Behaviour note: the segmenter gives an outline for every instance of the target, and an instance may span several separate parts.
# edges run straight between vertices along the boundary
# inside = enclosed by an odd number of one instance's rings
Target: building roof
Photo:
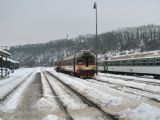
[[[12,54],[2,49],[0,49],[0,55],[2,55],[6,57],[12,56],[10,55]]]

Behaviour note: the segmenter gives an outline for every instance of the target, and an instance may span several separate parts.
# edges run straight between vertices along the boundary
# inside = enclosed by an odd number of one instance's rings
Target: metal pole
[[[3,77],[3,56],[2,54],[1,59],[2,59],[1,64],[1,77]]]
[[[98,39],[98,33],[97,20],[97,3],[95,1],[94,5],[94,9],[96,9],[96,37],[95,42],[97,47],[96,48],[96,75],[98,75],[98,44],[97,46],[98,42],[97,43]]]
[[[7,57],[5,57],[5,76],[7,76],[8,71],[7,66],[8,68],[7,64],[8,62],[7,61]]]

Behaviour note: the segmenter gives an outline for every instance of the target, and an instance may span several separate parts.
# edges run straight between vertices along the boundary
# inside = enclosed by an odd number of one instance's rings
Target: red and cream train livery
[[[82,51],[74,55],[68,57],[61,60],[56,61],[54,64],[56,66],[56,70],[59,72],[63,72],[66,73],[82,78],[93,78],[94,76],[96,71],[95,56],[93,53],[87,50],[82,50]]]

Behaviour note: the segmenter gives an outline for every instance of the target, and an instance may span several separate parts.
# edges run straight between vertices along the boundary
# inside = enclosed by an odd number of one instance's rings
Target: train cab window
[[[77,60],[77,64],[83,64],[83,60]]]
[[[95,59],[93,58],[89,58],[88,60],[89,64],[94,64],[95,63]],[[101,64],[103,63],[102,61]]]

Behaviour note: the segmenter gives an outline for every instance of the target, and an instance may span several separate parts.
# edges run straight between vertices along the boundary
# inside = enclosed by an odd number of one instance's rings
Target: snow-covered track
[[[57,94],[49,81],[47,77],[45,72],[43,71],[42,73],[44,74],[45,78],[46,79],[51,90],[53,94],[54,95],[57,102],[60,108],[63,112],[65,116],[66,120],[73,120],[73,119],[69,114],[66,108],[63,104],[63,103],[59,98]]]
[[[136,79],[132,78],[126,78],[117,76],[113,76],[101,75],[104,77],[116,79],[120,79],[126,81],[131,81],[139,83],[144,83],[148,85],[160,86],[160,80],[158,83],[157,80],[152,79],[152,81],[149,81],[149,78],[144,78],[148,80],[144,80],[140,79],[143,77],[137,77]],[[138,80],[138,78],[139,78],[139,79]],[[153,82],[153,80],[154,80],[154,81]]]
[[[0,98],[0,102],[4,101],[4,100],[14,92],[17,90],[15,89],[18,89],[30,76],[34,73],[32,72],[24,78],[21,82],[12,89],[2,97]],[[2,87],[2,86],[1,85],[1,87]]]
[[[109,84],[107,86],[114,89],[119,90],[121,90],[127,93],[133,94],[136,95],[140,95],[141,96],[157,102],[160,102],[160,99],[159,99],[145,95],[146,94],[142,95],[144,94],[139,94],[137,91],[136,93],[134,92],[135,90],[141,92],[142,91],[143,92],[152,94],[154,97],[154,95],[157,96],[157,95],[160,96],[160,93],[159,92],[155,92],[147,90],[144,90],[144,89],[132,86],[122,85],[123,84],[114,83],[112,82],[111,84],[111,82],[98,79],[94,78],[96,79],[84,79],[87,81],[91,82],[104,83]],[[127,89],[124,89],[125,88]]]
[[[4,87],[3,86],[15,81],[20,78],[22,77],[20,76],[16,78],[12,80],[12,79],[8,81],[1,84],[0,83],[0,87]],[[28,72],[27,71],[27,73],[28,73]],[[25,74],[26,74],[26,73],[25,72]]]
[[[99,105],[90,100],[80,93],[78,92],[70,86],[61,80],[49,71],[46,72],[50,75],[65,86],[67,88],[71,91],[73,92],[71,93],[75,93],[74,94],[78,96],[76,97],[79,97],[83,102],[89,106],[94,108],[101,112],[104,117],[108,120],[119,120],[118,116],[105,112]]]

